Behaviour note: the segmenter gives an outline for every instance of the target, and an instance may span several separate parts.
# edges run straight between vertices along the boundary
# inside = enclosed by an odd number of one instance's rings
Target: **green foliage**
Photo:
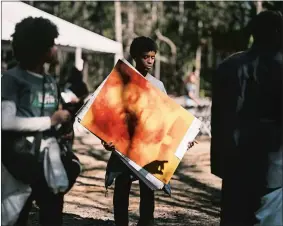
[[[256,2],[250,1],[184,1],[184,12],[180,16],[179,5],[178,1],[170,1],[161,2],[153,1],[151,2],[133,2],[132,6],[129,2],[121,2],[122,10],[123,34],[123,40],[124,50],[128,46],[132,38],[136,35],[143,35],[152,37],[157,40],[155,33],[157,28],[177,46],[177,57],[176,64],[170,61],[171,51],[167,43],[160,42],[159,48],[161,55],[169,59],[169,63],[161,63],[161,79],[170,93],[178,95],[184,94],[184,90],[183,77],[187,75],[195,64],[195,57],[198,46],[202,45],[201,72],[201,82],[200,86],[202,95],[210,95],[210,87],[213,70],[223,58],[234,52],[246,49],[251,41],[246,29],[248,23],[252,16],[256,15]],[[29,3],[38,8],[111,39],[115,39],[115,13],[114,2],[90,1],[78,1],[74,2],[66,1],[59,2],[55,1],[41,2],[34,1]],[[113,57],[108,54],[88,53],[86,54],[89,64],[90,86],[95,88],[110,71],[113,66]],[[283,10],[282,2],[266,1],[262,3],[264,9],[279,10]],[[128,14],[129,10],[134,10],[134,34],[128,34]],[[156,15],[152,13],[152,8],[155,3],[159,6]],[[183,30],[178,27],[183,23]],[[156,17],[156,22],[152,19]]]

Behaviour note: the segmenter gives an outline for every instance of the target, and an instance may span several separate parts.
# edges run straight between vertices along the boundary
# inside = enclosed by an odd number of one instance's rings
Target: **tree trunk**
[[[121,9],[121,2],[118,0],[117,0],[114,2],[115,12],[115,33],[116,41],[120,42],[121,44],[122,42],[122,26]]]
[[[88,61],[86,61],[84,62],[83,73],[82,71],[83,75],[83,81],[87,86],[88,90],[89,90],[94,87],[90,87],[89,80],[89,66]]]
[[[129,58],[130,46],[132,41],[134,37],[134,29],[135,11],[135,6],[133,2],[134,1],[130,1],[126,3],[128,4],[127,11],[128,24],[127,29],[127,43],[125,53],[126,58]]]
[[[158,15],[157,20],[158,24],[158,28],[162,33],[162,29],[164,24],[164,8],[163,1],[158,1],[157,4],[158,4],[157,7]]]
[[[158,19],[157,14],[157,5],[158,3],[154,1],[155,2],[152,2],[151,21],[152,26],[156,26],[154,25],[156,24]]]
[[[261,12],[263,8],[262,7],[262,1],[260,0],[255,2],[257,3],[256,4],[257,14]]]
[[[158,54],[156,55],[155,64],[155,71],[154,76],[158,79],[160,80],[160,76],[161,62],[160,55]]]
[[[196,86],[197,84],[196,96],[199,97],[200,89],[200,78],[201,62],[202,48],[203,47],[199,44],[196,51],[195,66],[195,74],[197,77]]]
[[[171,63],[174,64],[175,64],[176,60],[177,48],[175,44],[172,40],[167,37],[164,36],[164,34],[163,36],[159,30],[155,30],[157,31],[155,32],[157,36],[157,37],[159,40],[164,42],[170,46],[171,52],[171,61],[172,59]]]
[[[200,75],[201,65],[202,47],[202,38],[201,40],[202,34],[202,28],[203,26],[202,21],[199,20],[197,24],[198,34],[198,46],[196,51],[195,62],[195,73],[198,79],[197,80],[197,87],[196,96],[199,97],[200,87]]]
[[[179,35],[181,36],[183,35],[184,27],[184,21],[185,23],[184,18],[185,20],[184,13],[184,1],[179,1]]]
[[[210,36],[207,41],[207,66],[208,68],[212,68],[213,66],[213,50],[212,39]]]

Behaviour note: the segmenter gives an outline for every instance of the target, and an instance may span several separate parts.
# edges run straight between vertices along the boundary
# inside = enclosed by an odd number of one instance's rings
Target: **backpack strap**
[[[34,145],[35,155],[37,159],[39,159],[39,155],[40,151],[41,142],[43,135],[43,133],[42,132],[38,132],[35,136]],[[45,95],[45,86],[46,76],[44,75],[43,74],[42,90],[43,93],[42,94],[43,98],[42,99],[41,109],[40,116],[43,116],[44,115],[44,111]]]

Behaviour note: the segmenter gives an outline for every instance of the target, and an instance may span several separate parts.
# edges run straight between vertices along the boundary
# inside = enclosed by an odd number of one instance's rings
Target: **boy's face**
[[[143,53],[141,56],[140,56],[135,59],[136,63],[136,66],[138,70],[146,71],[147,72],[151,70],[154,64],[155,60],[156,52],[152,51],[151,51]]]

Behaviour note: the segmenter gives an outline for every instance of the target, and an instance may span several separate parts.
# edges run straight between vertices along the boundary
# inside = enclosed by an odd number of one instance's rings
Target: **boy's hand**
[[[101,142],[101,143],[107,151],[115,151],[115,146],[111,143],[113,142],[111,142],[107,144],[106,142],[102,141]]]
[[[54,126],[58,125],[59,124],[67,122],[71,120],[71,116],[69,112],[66,110],[57,110],[51,117],[51,125]]]

